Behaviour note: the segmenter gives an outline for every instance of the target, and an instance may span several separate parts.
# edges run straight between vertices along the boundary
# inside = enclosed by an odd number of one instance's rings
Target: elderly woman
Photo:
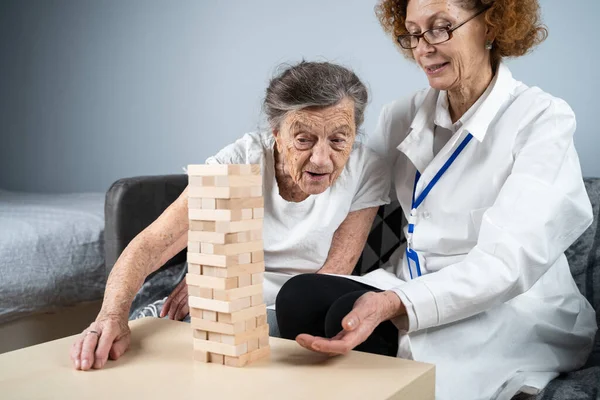
[[[366,88],[354,73],[340,66],[328,63],[302,62],[285,70],[271,81],[266,93],[264,107],[272,132],[248,134],[208,159],[206,163],[261,164],[265,208],[263,237],[265,261],[264,300],[268,308],[268,323],[275,328],[276,322],[273,307],[278,290],[290,276],[303,273],[334,274],[349,274],[358,260],[378,207],[389,202],[389,178],[385,176],[387,168],[364,147],[355,142],[357,131],[363,121],[368,96]],[[71,356],[75,369],[103,368],[108,358],[116,359],[125,352],[129,344],[128,313],[133,299],[146,277],[187,246],[188,233],[187,190],[154,222],[134,239],[122,253],[108,279],[103,305],[97,318],[72,346]],[[171,317],[179,319],[187,314],[187,287],[183,281],[167,305]]]
[[[523,55],[547,36],[539,21],[537,0],[382,0],[376,8],[382,26],[425,73],[431,87],[383,108],[378,129],[368,143],[392,168],[395,193],[405,215],[407,244],[398,249],[384,268],[356,279],[312,274],[294,277],[282,287],[276,302],[280,333],[309,349],[330,354],[341,354],[353,349],[435,363],[438,399],[508,399],[519,392],[536,393],[561,372],[576,369],[585,364],[597,329],[594,310],[575,286],[564,252],[592,222],[592,209],[584,187],[578,158],[573,142],[575,115],[564,101],[514,79],[502,58]]]

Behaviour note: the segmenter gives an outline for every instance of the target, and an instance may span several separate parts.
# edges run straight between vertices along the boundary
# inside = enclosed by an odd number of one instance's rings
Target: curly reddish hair
[[[547,28],[540,22],[540,8],[537,0],[455,0],[468,9],[482,10],[487,9],[484,14],[486,22],[496,35],[491,55],[492,66],[496,66],[503,57],[516,57],[524,55],[546,39],[548,35]],[[396,36],[408,33],[405,27],[407,5],[410,0],[380,0],[375,9],[376,14],[385,32],[391,35],[396,43]],[[404,49],[399,46],[406,57],[413,59],[412,51]]]

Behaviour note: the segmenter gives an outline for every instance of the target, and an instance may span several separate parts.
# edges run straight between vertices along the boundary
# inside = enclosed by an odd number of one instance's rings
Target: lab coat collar
[[[396,148],[408,157],[419,171],[423,172],[427,166],[434,159],[433,148],[435,111],[440,91],[430,87],[411,124],[409,134]],[[505,63],[500,63],[497,73],[491,83],[492,89],[489,95],[472,117],[467,120],[460,131],[471,133],[477,141],[482,142],[486,136],[489,126],[501,107],[517,84]]]

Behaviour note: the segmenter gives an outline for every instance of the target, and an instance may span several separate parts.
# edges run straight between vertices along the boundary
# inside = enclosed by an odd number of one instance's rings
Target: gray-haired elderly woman
[[[242,164],[261,164],[263,180],[264,210],[263,234],[265,263],[264,298],[271,335],[277,332],[274,305],[279,288],[292,276],[303,273],[350,274],[361,253],[378,207],[389,202],[388,196],[390,181],[387,170],[375,156],[355,141],[358,129],[363,122],[368,96],[365,86],[352,71],[331,63],[302,62],[284,70],[270,81],[263,106],[271,128],[269,132],[247,134],[209,159],[205,163]],[[188,234],[187,189],[158,219],[131,241],[116,263],[108,279],[103,305],[97,318],[72,345],[71,358],[76,369],[103,368],[108,358],[117,359],[127,350],[130,340],[128,313],[134,297],[149,274],[157,270],[169,259],[186,247]],[[165,302],[161,315],[180,320],[188,314],[187,286],[183,280]]]

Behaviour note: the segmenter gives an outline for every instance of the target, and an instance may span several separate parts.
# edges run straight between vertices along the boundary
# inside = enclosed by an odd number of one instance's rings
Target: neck
[[[490,84],[493,78],[493,72],[491,66],[490,66],[480,73],[468,80],[468,86],[467,84],[467,80],[463,80],[464,84],[454,89],[448,90],[448,98],[451,118],[453,123],[459,120],[479,98],[485,91]]]
[[[289,202],[303,202],[309,195],[302,191],[298,185],[293,180],[290,174],[286,172],[285,164],[275,145],[274,153],[275,163],[275,175],[279,190],[279,195],[285,200]]]

